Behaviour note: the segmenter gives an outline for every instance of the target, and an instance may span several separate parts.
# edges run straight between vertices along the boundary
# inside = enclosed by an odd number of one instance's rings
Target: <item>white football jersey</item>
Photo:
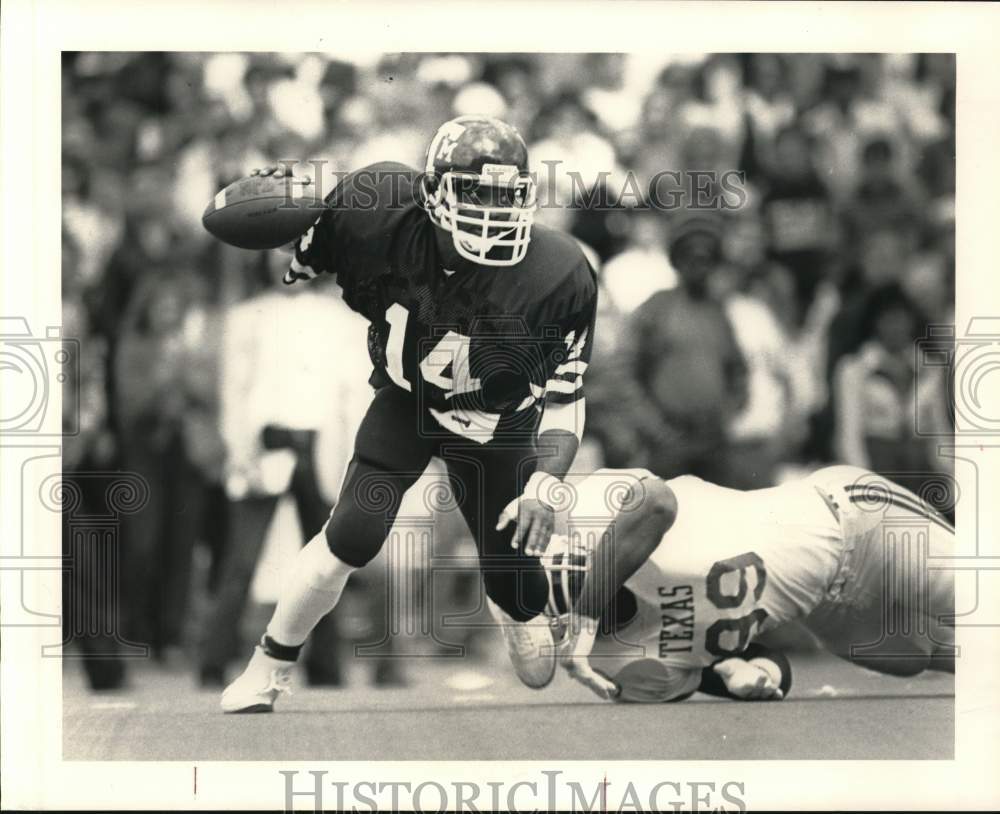
[[[843,536],[838,518],[809,479],[767,489],[745,492],[719,487],[690,475],[667,481],[678,501],[677,519],[651,557],[625,583],[638,599],[639,614],[611,640],[600,640],[591,660],[594,667],[619,681],[627,700],[653,700],[649,695],[674,697],[695,690],[702,667],[741,652],[760,631],[807,614],[823,599],[838,569],[843,549]],[[621,481],[639,482],[636,474],[602,469],[579,485],[570,526],[572,532],[579,516],[585,537],[596,540],[602,507],[607,529],[620,506]]]

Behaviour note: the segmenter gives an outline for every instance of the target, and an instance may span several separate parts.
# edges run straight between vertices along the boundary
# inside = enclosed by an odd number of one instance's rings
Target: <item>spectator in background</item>
[[[714,296],[712,279],[718,272],[722,261],[720,223],[712,216],[684,214],[670,225],[669,258],[679,277],[679,286],[653,295],[632,315],[619,347],[616,367],[618,402],[612,421],[627,422],[641,442],[646,464],[658,475],[665,478],[691,473],[724,485],[731,479],[723,460],[728,425],[746,402],[746,367],[722,303]]]
[[[940,199],[929,207],[926,230],[923,236],[923,247],[915,253],[903,282],[907,294],[914,299],[931,322],[939,324],[954,322],[955,276],[955,241],[954,202],[950,199]]]
[[[366,392],[357,387],[358,371],[344,360],[363,357],[342,352],[344,347],[364,342],[364,324],[321,282],[308,286],[270,286],[261,293],[233,307],[226,317],[222,363],[222,426],[226,449],[226,490],[231,500],[230,535],[219,581],[219,588],[200,646],[200,680],[204,686],[222,686],[229,661],[241,650],[239,622],[246,608],[250,586],[279,498],[286,493],[294,498],[305,540],[325,523],[333,503],[333,492],[349,456],[353,432],[367,405]],[[313,632],[304,665],[309,684],[333,686],[342,683],[340,633],[336,617],[328,616]],[[366,578],[369,609],[373,618],[385,617],[385,585],[376,565],[362,572]],[[383,656],[374,662],[376,684],[400,682],[398,661]],[[272,251],[269,261],[281,264],[282,254]],[[269,269],[269,279],[279,280],[280,269]],[[385,633],[377,629],[369,633],[379,642]],[[266,336],[261,334],[261,324],[268,327]]]
[[[193,546],[200,533],[205,485],[201,472],[188,457],[184,426],[201,414],[207,394],[191,382],[191,349],[184,328],[192,301],[190,280],[179,276],[144,278],[137,288],[124,318],[114,362],[122,467],[143,477],[149,485],[150,500],[139,513],[126,517],[123,526],[123,567],[129,639],[151,645],[155,657],[164,658],[180,644],[184,616],[177,608],[186,608]]]
[[[561,206],[571,209],[570,233],[592,248],[603,261],[621,248],[624,236],[622,213],[618,198],[624,184],[614,145],[602,132],[598,119],[581,101],[577,93],[566,91],[550,101],[536,123],[535,130],[543,136],[528,147],[532,171],[537,174],[539,206],[543,210]]]
[[[709,160],[697,162],[690,166],[696,169],[724,170],[735,167],[746,138],[745,120],[742,108],[743,95],[741,66],[737,56],[729,54],[711,54],[698,69],[695,87],[696,96],[685,104],[683,110],[683,123],[689,133],[710,131],[712,156]]]
[[[787,65],[781,54],[762,53],[746,55],[744,81],[747,87],[742,105],[747,127],[747,135],[742,158],[739,165],[753,182],[757,182],[761,171],[767,166],[770,158],[766,151],[779,130],[793,124],[796,113],[795,105],[788,87]]]
[[[108,482],[92,476],[114,470],[115,443],[109,430],[105,388],[106,343],[89,333],[88,318],[84,304],[84,278],[80,268],[81,254],[73,238],[64,229],[62,254],[63,336],[67,338],[66,350],[76,356],[69,368],[79,373],[65,377],[62,396],[64,436],[62,440],[62,475],[66,497],[63,504],[62,547],[66,577],[63,582],[63,621],[64,643],[77,645],[84,656],[83,664],[91,689],[104,691],[119,689],[125,684],[125,661],[122,657],[123,630],[114,630],[107,611],[118,612],[121,620],[124,609],[113,605],[115,585],[107,585],[107,562],[92,539],[74,540],[71,524],[75,517],[98,517],[108,514],[105,491]]]
[[[794,342],[796,327],[783,325],[779,315],[786,313],[794,297],[789,272],[767,258],[763,227],[758,216],[752,210],[730,220],[723,240],[727,273],[718,275],[719,291],[741,352],[748,366],[748,396],[746,404],[730,422],[726,464],[731,486],[743,489],[761,488],[775,483],[777,464],[791,453],[803,439],[805,431],[795,397],[802,378],[809,374],[803,368],[807,363]]]
[[[889,283],[900,283],[908,273],[912,259],[911,240],[908,231],[888,226],[866,232],[859,245],[857,263],[849,268],[841,286],[842,305],[830,327],[827,368],[831,373],[842,355],[855,351],[867,337],[864,321],[871,293]]]
[[[535,123],[536,139],[529,147],[533,171],[538,172],[540,196],[553,188],[556,193],[555,200],[564,203],[573,203],[579,193],[589,191],[601,182],[602,177],[617,170],[617,161],[613,145],[601,134],[597,118],[582,103],[576,93],[566,92],[550,100],[543,108],[543,112]],[[578,178],[575,182],[571,174],[575,174]],[[550,194],[547,202],[553,202]]]
[[[325,66],[319,85],[319,91],[322,99],[324,127],[323,131],[326,137],[338,136],[341,125],[341,112],[344,105],[357,91],[357,68],[349,62],[331,59]]]
[[[886,228],[916,228],[921,216],[913,196],[900,180],[896,168],[893,143],[885,137],[877,137],[865,144],[862,155],[860,180],[846,211],[847,230],[845,237],[853,243],[861,238],[868,232]]]
[[[627,165],[636,175],[642,189],[648,190],[663,170],[679,170],[683,168],[680,159],[685,137],[684,130],[676,125],[676,115],[690,91],[686,83],[654,88],[643,101],[634,144],[628,144]]]
[[[600,277],[602,293],[606,298],[604,305],[610,305],[623,315],[629,314],[656,292],[673,288],[677,283],[677,275],[670,263],[666,249],[666,219],[663,213],[655,209],[636,209],[628,212],[627,217],[630,225],[628,242],[624,251],[615,255],[603,266]]]
[[[856,352],[843,357],[838,363],[834,375],[835,448],[838,459],[850,464],[870,469],[891,478],[906,473],[928,473],[934,463],[929,457],[926,441],[917,436],[913,421],[917,406],[927,399],[940,384],[926,376],[918,379],[914,365],[914,342],[923,332],[925,318],[898,284],[889,284],[873,291],[867,302],[862,324],[864,340]],[[932,389],[924,394],[918,391],[921,385]]]
[[[861,157],[864,144],[875,135],[893,135],[900,131],[901,121],[891,101],[882,94],[879,59],[876,55],[838,54],[826,58],[821,101],[803,114],[803,126],[815,140],[814,164],[824,179],[838,205],[847,204],[859,180]]]
[[[746,284],[750,285],[756,298],[767,305],[773,317],[779,321],[785,333],[791,335],[795,329],[794,317],[796,292],[793,274],[769,255],[768,234],[759,210],[749,207],[726,220],[723,238],[723,253],[729,272],[729,280],[737,290]]]
[[[812,164],[810,139],[802,130],[792,126],[780,129],[775,142],[767,182],[767,190],[762,197],[761,210],[768,232],[771,255],[774,260],[790,270],[795,281],[796,299],[796,319],[801,321],[809,309],[818,285],[827,276],[830,251],[836,236],[834,212],[830,194],[819,178]]]
[[[223,314],[208,278],[203,276],[196,279],[192,284],[197,293],[190,305],[184,321],[184,335],[186,351],[185,382],[191,397],[181,426],[184,450],[188,461],[197,472],[202,489],[198,541],[204,544],[208,563],[207,586],[210,591],[216,590],[227,540],[227,503],[223,489],[225,452],[220,426],[219,349],[222,343],[223,329]],[[186,580],[175,584],[174,602],[180,607],[189,609],[191,605],[190,593],[198,587]],[[193,614],[179,613],[178,624],[188,626],[194,621]]]
[[[121,193],[130,196],[130,208],[123,218],[120,240],[107,262],[100,279],[91,288],[92,304],[97,324],[108,341],[111,353],[115,354],[120,331],[124,325],[123,315],[137,307],[140,300],[152,292],[140,294],[139,290],[154,278],[172,274],[186,248],[175,231],[163,191],[168,183],[166,172],[160,168],[151,167],[138,170],[127,178],[127,187]],[[112,375],[111,391],[117,388],[117,376]]]
[[[496,88],[507,104],[506,119],[524,134],[529,133],[538,114],[540,105],[534,67],[529,57],[512,56],[492,60],[484,68],[482,80]]]

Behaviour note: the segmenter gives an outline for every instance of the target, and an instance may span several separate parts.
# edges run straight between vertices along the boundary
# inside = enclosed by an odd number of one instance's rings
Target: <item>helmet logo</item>
[[[455,121],[446,122],[438,131],[431,148],[428,152],[428,171],[433,161],[451,161],[453,153],[466,128],[463,124]]]
[[[446,136],[440,142],[436,156],[436,160],[445,161],[451,161],[453,153],[458,143],[458,141]]]

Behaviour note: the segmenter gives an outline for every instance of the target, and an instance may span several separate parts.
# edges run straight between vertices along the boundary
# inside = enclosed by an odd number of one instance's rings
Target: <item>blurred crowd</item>
[[[254,167],[280,159],[323,159],[338,172],[389,159],[421,166],[427,142],[440,123],[457,114],[484,113],[508,119],[523,132],[544,187],[538,221],[567,230],[581,242],[600,276],[601,307],[588,386],[588,430],[578,466],[647,466],[666,478],[688,471],[741,489],[771,485],[791,470],[832,460],[929,478],[947,465],[914,426],[948,428],[948,385],[941,368],[921,369],[913,344],[934,324],[954,321],[955,62],[952,55],[850,55],[392,54],[349,62],[323,55],[65,53],[63,65],[62,281],[64,334],[80,340],[79,435],[65,439],[65,473],[132,471],[147,479],[150,497],[142,510],[122,518],[120,633],[81,644],[97,653],[114,653],[119,639],[150,644],[156,657],[170,661],[179,650],[193,656],[204,684],[220,684],[228,660],[240,654],[239,619],[247,610],[254,571],[278,501],[290,495],[307,536],[328,513],[356,423],[368,397],[364,324],[344,307],[333,284],[280,288],[281,257],[225,247],[202,230],[201,213],[216,191]],[[308,666],[317,684],[338,682],[337,659],[317,657]],[[121,666],[90,667],[93,686],[118,686]],[[375,669],[376,682],[402,681],[390,658]],[[392,638],[355,620],[354,638]],[[669,177],[671,197],[658,188],[664,170],[683,174]]]

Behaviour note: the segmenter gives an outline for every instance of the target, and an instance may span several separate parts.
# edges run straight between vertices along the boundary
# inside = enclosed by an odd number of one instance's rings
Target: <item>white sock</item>
[[[289,646],[300,646],[318,622],[336,606],[347,580],[354,568],[345,563],[330,552],[324,533],[320,532],[299,552],[286,581],[282,588],[276,609],[265,631],[276,643]]]

